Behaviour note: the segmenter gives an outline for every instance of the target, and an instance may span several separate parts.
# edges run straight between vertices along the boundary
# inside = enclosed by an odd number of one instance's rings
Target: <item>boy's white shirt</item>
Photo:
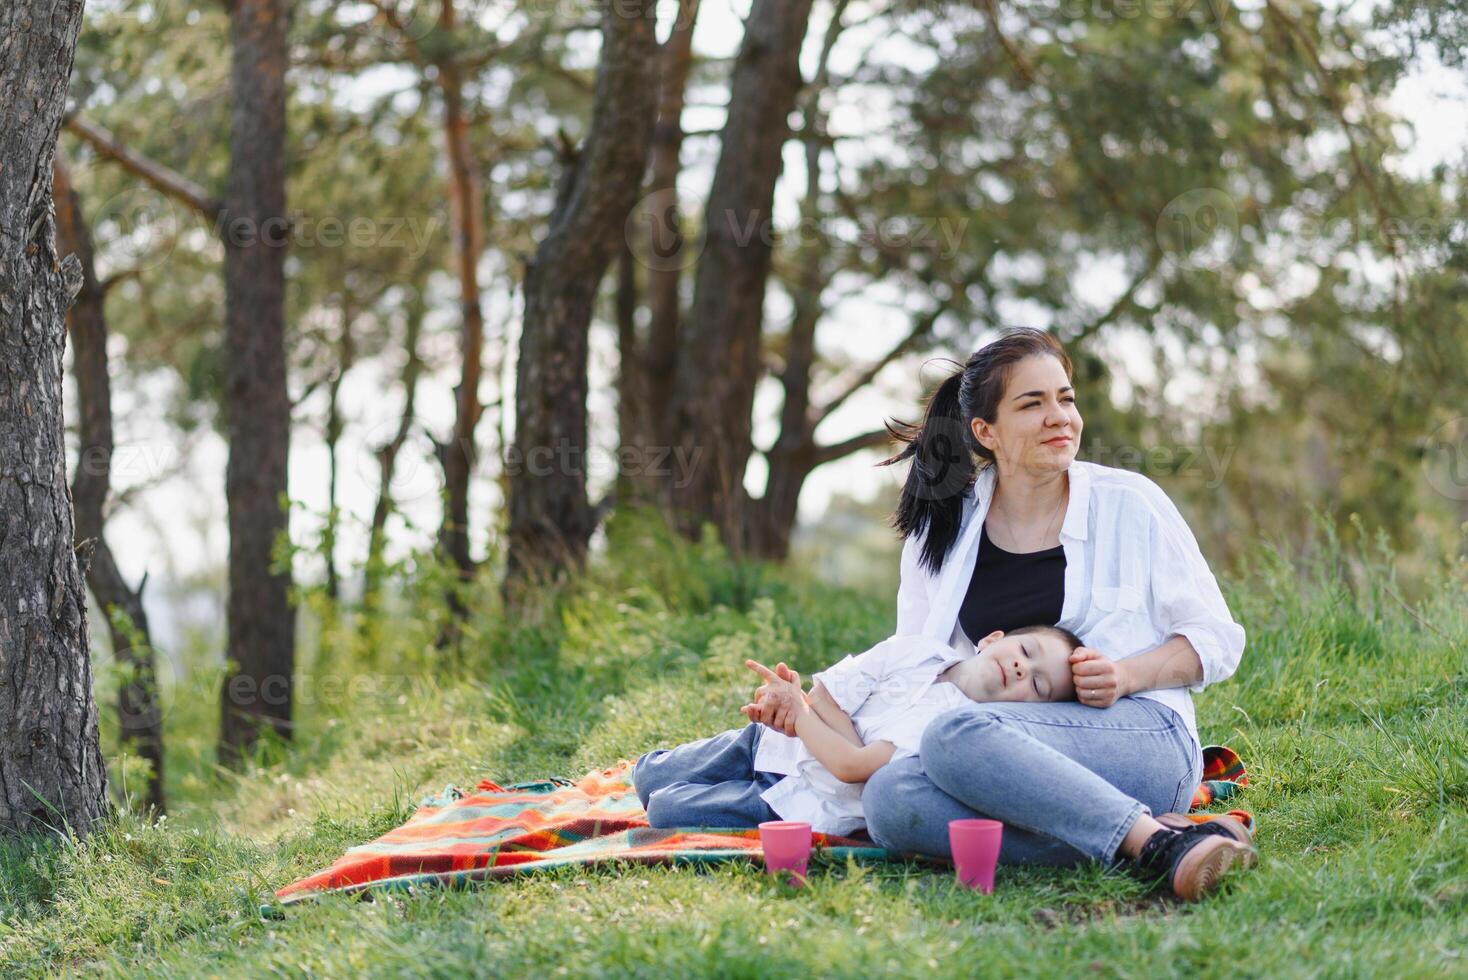
[[[1202,662],[1204,677],[1198,684],[1136,693],[1169,706],[1183,722],[1193,742],[1195,766],[1201,771],[1202,753],[1190,694],[1230,677],[1238,668],[1245,645],[1245,630],[1236,623],[1188,524],[1162,489],[1143,474],[1075,459],[1068,468],[1070,497],[1059,534],[1066,560],[1062,613],[1058,625],[1075,632],[1086,645],[1117,661],[1153,649],[1173,635],[1187,636]],[[965,493],[959,536],[936,575],[920,564],[923,535],[908,536],[901,557],[895,637],[920,638],[950,647],[955,660],[974,655],[973,647],[957,618],[976,564],[980,531],[994,490],[996,471],[992,464],[981,469],[973,487]],[[782,734],[766,729],[756,754],[755,770],[779,773],[791,748]],[[880,644],[855,659],[865,658],[884,645]]]
[[[920,635],[895,635],[858,655],[852,655],[810,678],[822,684],[835,702],[847,713],[864,745],[883,740],[894,744],[893,760],[917,754],[923,731],[936,716],[971,701],[953,684],[936,680],[948,666],[975,655],[975,650],[960,651]],[[861,804],[862,783],[844,783],[815,758],[801,740],[766,727],[761,735],[753,766],[757,771],[782,774],[786,777],[760,795],[782,819],[810,822],[813,832],[844,835],[866,827]]]

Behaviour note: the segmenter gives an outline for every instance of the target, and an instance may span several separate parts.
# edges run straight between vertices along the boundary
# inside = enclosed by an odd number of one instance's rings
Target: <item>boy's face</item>
[[[976,657],[963,663],[955,678],[965,695],[976,701],[1018,701],[1045,702],[1075,699],[1075,695],[1069,659],[1070,647],[1062,636],[1047,631],[1009,635],[995,631],[978,642]]]

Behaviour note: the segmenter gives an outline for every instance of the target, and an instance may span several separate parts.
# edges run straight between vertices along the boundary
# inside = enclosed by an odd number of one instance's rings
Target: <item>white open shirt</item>
[[[1066,561],[1062,613],[1058,624],[1077,634],[1085,643],[1116,661],[1149,651],[1174,635],[1186,636],[1200,657],[1204,676],[1199,684],[1136,693],[1166,705],[1182,719],[1194,744],[1194,766],[1201,771],[1202,755],[1190,693],[1230,677],[1238,667],[1245,645],[1245,631],[1232,617],[1218,585],[1187,523],[1161,488],[1143,474],[1075,459],[1069,466],[1070,495],[1060,535]],[[896,636],[916,636],[948,645],[960,659],[974,654],[957,618],[973,573],[981,529],[994,489],[996,470],[991,464],[981,469],[973,487],[964,495],[960,533],[937,575],[919,564],[923,536],[908,536],[901,555]],[[783,773],[793,751],[779,732],[764,731],[754,765],[760,771]]]

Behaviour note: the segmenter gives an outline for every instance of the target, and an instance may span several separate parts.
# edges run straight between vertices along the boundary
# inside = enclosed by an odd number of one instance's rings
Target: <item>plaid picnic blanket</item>
[[[455,886],[555,867],[625,861],[645,863],[703,863],[760,857],[759,831],[696,828],[659,830],[648,826],[641,804],[631,786],[631,762],[625,760],[610,768],[590,773],[576,782],[557,777],[503,787],[485,779],[470,794],[453,787],[424,800],[408,822],[369,843],[351,848],[330,867],[277,890],[281,907],[327,892],[357,893],[369,889],[411,890],[428,886]],[[1204,748],[1204,779],[1193,799],[1194,811],[1231,796],[1248,781],[1238,754],[1220,745]],[[816,834],[812,852],[840,861],[848,857],[871,861],[926,859],[879,848],[867,840]],[[1231,812],[1252,829],[1252,818],[1246,811]],[[1191,812],[1189,818],[1202,823],[1216,814]]]

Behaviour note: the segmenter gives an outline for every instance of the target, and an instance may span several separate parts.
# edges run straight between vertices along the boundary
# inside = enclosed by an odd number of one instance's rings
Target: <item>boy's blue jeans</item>
[[[694,827],[733,828],[756,828],[760,822],[780,819],[759,795],[785,777],[778,774],[755,772],[753,763],[763,725],[751,724],[704,739],[646,753],[636,761],[633,771],[633,786],[645,809],[650,826],[657,828]]]

